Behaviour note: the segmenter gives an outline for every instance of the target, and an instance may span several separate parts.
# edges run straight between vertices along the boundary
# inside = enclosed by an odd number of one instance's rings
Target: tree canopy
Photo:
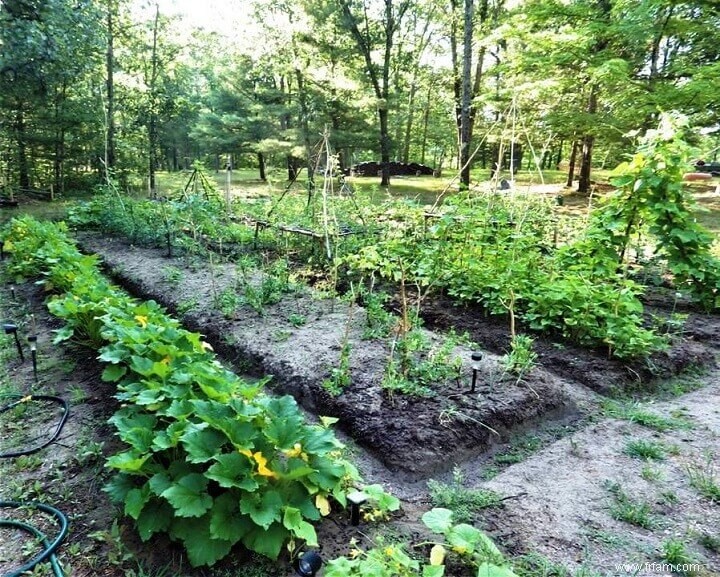
[[[663,110],[676,110],[688,116],[698,135],[720,124],[720,6],[711,0],[680,2],[673,0],[529,0],[514,3],[490,0],[254,0],[252,28],[238,33],[261,40],[241,43],[213,31],[197,30],[188,37],[178,19],[163,13],[162,6],[140,12],[125,0],[1,0],[0,5],[0,159],[3,184],[24,187],[80,188],[108,175],[153,186],[155,169],[187,169],[197,159],[215,166],[254,166],[265,179],[267,166],[286,169],[290,179],[305,168],[312,178],[316,145],[327,130],[343,170],[360,161],[379,161],[384,185],[390,183],[389,162],[422,162],[436,169],[466,170],[462,180],[467,185],[472,164],[517,168],[521,156],[510,158],[497,142],[520,137],[502,130],[511,121],[523,124],[523,137],[556,163],[576,149],[580,165],[580,190],[587,190],[593,165],[620,160],[632,145],[626,134],[653,126]]]

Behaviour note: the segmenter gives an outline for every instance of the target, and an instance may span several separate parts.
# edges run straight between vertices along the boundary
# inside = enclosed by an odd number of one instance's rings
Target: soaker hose
[[[0,519],[0,527],[8,527],[27,532],[39,540],[43,547],[42,551],[37,555],[21,566],[4,575],[4,577],[18,577],[24,573],[32,570],[38,565],[48,559],[56,577],[65,577],[55,555],[55,551],[68,533],[68,521],[66,516],[59,510],[51,506],[35,502],[28,502],[0,501],[0,508],[10,508],[14,509],[25,508],[35,509],[43,512],[53,517],[60,529],[52,542],[37,528],[23,521],[7,519]]]
[[[30,455],[39,451],[51,444],[58,438],[67,419],[69,412],[69,407],[67,402],[63,399],[57,396],[41,395],[7,395],[19,399],[0,408],[0,414],[4,413],[16,407],[34,400],[40,400],[49,401],[58,404],[62,407],[63,412],[51,438],[40,445],[25,449],[0,453],[0,458],[12,458],[24,455]]]

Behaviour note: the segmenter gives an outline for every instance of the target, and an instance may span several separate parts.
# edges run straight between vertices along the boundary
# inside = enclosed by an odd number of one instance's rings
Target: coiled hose
[[[63,412],[52,436],[49,440],[40,445],[28,448],[0,453],[0,458],[12,458],[24,455],[30,455],[39,451],[51,444],[58,438],[67,419],[69,412],[69,407],[67,401],[58,396],[40,395],[7,395],[7,397],[13,397],[19,399],[0,408],[0,414],[4,413],[16,407],[33,400],[39,400],[48,401],[59,404],[62,408]]]
[[[58,533],[51,542],[37,527],[23,521],[7,519],[0,519],[0,527],[9,527],[27,532],[39,540],[44,548],[40,553],[18,568],[14,569],[2,577],[18,577],[24,573],[33,569],[41,563],[49,559],[55,577],[65,577],[55,555],[55,551],[68,533],[68,521],[66,516],[59,510],[51,506],[35,502],[0,501],[0,508],[11,509],[29,508],[44,512],[53,517],[59,528]]]

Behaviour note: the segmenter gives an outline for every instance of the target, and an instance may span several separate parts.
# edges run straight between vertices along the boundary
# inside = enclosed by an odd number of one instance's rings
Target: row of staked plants
[[[33,279],[47,291],[49,311],[66,322],[55,340],[95,349],[106,366],[101,379],[116,384],[120,407],[110,420],[126,447],[108,459],[106,466],[115,473],[105,490],[133,521],[143,542],[161,532],[182,543],[193,566],[211,565],[226,556],[237,542],[272,559],[278,558],[284,544],[293,553],[301,543],[318,546],[313,522],[330,513],[332,501],[345,506],[347,493],[360,479],[330,427],[333,420],[321,418],[321,424],[308,425],[292,397],[270,397],[261,391],[263,383],[248,384],[222,366],[199,334],[185,330],[153,301],[139,302],[108,282],[100,273],[96,256],[82,256],[67,234],[66,226],[25,217],[12,220],[2,233],[3,248],[12,256],[5,262],[5,272],[19,282]],[[379,536],[367,550],[354,547],[348,556],[329,561],[326,573],[330,576],[391,577],[396,575],[442,577],[450,564],[468,568],[480,577],[516,577],[509,563],[490,538],[474,526],[454,520],[452,511],[436,507],[423,515],[422,521],[438,540],[412,546],[431,550],[424,561],[400,542],[387,543]],[[375,484],[364,488],[370,499],[368,514],[381,520],[399,507],[399,501]]]
[[[107,282],[99,272],[95,257],[82,256],[67,236],[63,226],[23,218],[12,221],[4,236],[6,249],[13,254],[6,271],[18,279],[39,278],[51,296],[48,305],[51,312],[65,321],[65,327],[58,332],[57,341],[69,341],[99,349],[99,359],[108,364],[102,375],[104,381],[117,383],[117,396],[122,405],[110,420],[127,448],[112,456],[106,465],[116,473],[106,489],[113,500],[124,505],[124,513],[134,520],[141,539],[147,540],[160,531],[183,543],[193,566],[210,565],[227,555],[234,544],[241,542],[249,549],[276,559],[284,544],[318,545],[313,523],[329,512],[330,499],[345,506],[345,492],[358,478],[357,469],[345,458],[344,447],[325,424],[308,425],[292,396],[272,397],[261,392],[262,383],[248,384],[221,365],[199,334],[185,330],[153,301],[139,302]]]
[[[667,276],[676,290],[692,296],[705,311],[720,307],[720,261],[712,253],[713,236],[695,221],[696,203],[683,185],[682,177],[691,152],[680,136],[683,120],[665,116],[659,129],[650,131],[641,139],[637,154],[616,169],[611,182],[618,188],[600,202],[591,214],[586,226],[559,244],[557,236],[558,220],[550,203],[525,197],[494,194],[466,194],[450,197],[431,226],[400,229],[346,259],[352,275],[367,276],[369,272],[401,284],[414,283],[421,292],[439,288],[460,301],[477,302],[491,315],[508,315],[511,335],[515,336],[516,319],[532,330],[554,333],[585,346],[605,346],[610,354],[620,358],[645,356],[667,345],[667,337],[647,323],[641,299],[646,287],[634,280],[629,263],[629,249],[643,242],[640,252],[649,244],[654,257],[664,260]]]
[[[695,221],[697,207],[681,179],[692,153],[681,137],[682,119],[665,116],[659,129],[650,131],[639,142],[638,153],[617,168],[611,181],[618,188],[599,202],[587,219],[562,219],[552,201],[530,195],[487,193],[461,193],[447,197],[441,210],[428,215],[423,208],[389,200],[371,205],[368,197],[339,197],[328,204],[334,237],[333,258],[328,261],[309,249],[307,237],[278,234],[268,227],[258,236],[264,247],[283,252],[294,267],[311,263],[330,275],[332,285],[375,286],[378,276],[399,287],[403,311],[410,286],[419,296],[442,290],[460,302],[479,303],[489,315],[507,316],[511,337],[516,337],[516,320],[531,331],[550,333],[586,346],[606,348],[608,354],[619,358],[642,357],[668,346],[667,332],[649,322],[641,301],[646,288],[635,273],[638,263],[630,263],[630,248],[663,262],[666,279],[680,292],[691,296],[707,311],[719,307],[720,265],[711,251],[713,236]],[[122,234],[132,241],[162,245],[168,235],[156,223],[166,222],[176,245],[198,246],[198,239],[212,239],[214,248],[239,242],[247,253],[256,247],[253,227],[226,219],[221,204],[213,198],[191,197],[165,203],[124,199],[106,193],[73,213],[71,222],[77,225],[95,225],[106,231]],[[317,228],[322,207],[318,205],[321,194],[310,197],[293,193],[280,195],[283,199],[237,203],[234,210],[272,223]],[[372,234],[337,235],[344,224],[374,223]],[[403,313],[402,332],[410,334],[411,322]]]

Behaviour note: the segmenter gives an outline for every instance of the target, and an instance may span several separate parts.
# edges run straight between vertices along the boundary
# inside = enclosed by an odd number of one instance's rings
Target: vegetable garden
[[[431,208],[393,200],[370,202],[360,193],[339,195],[329,174],[322,189],[264,200],[237,200],[229,207],[216,191],[143,201],[120,195],[112,185],[70,210],[64,225],[16,217],[3,229],[4,278],[39,310],[39,298],[45,299],[59,349],[98,357],[97,377],[112,401],[112,442],[105,447],[107,479],[103,489],[141,542],[164,543],[193,566],[232,571],[232,556],[238,549],[294,563],[304,550],[319,548],[332,557],[323,575],[537,576],[537,563],[527,556],[511,560],[475,522],[484,507],[502,509],[504,499],[494,492],[466,518],[457,503],[440,498],[471,490],[445,483],[455,465],[477,472],[516,463],[517,438],[528,431],[544,431],[532,451],[580,429],[601,415],[623,419],[628,395],[652,394],[663,380],[712,363],[717,342],[720,266],[711,235],[696,222],[694,199],[681,180],[690,153],[669,116],[657,131],[648,131],[631,160],[616,168],[611,181],[615,188],[582,217],[568,215],[557,200],[522,194],[457,192]],[[364,494],[363,544],[354,540],[346,552],[348,493]],[[388,537],[381,527],[401,521],[411,529]],[[706,546],[707,567],[717,560],[718,551]],[[706,497],[716,510],[718,497],[710,490]],[[342,528],[328,533],[329,518]]]

